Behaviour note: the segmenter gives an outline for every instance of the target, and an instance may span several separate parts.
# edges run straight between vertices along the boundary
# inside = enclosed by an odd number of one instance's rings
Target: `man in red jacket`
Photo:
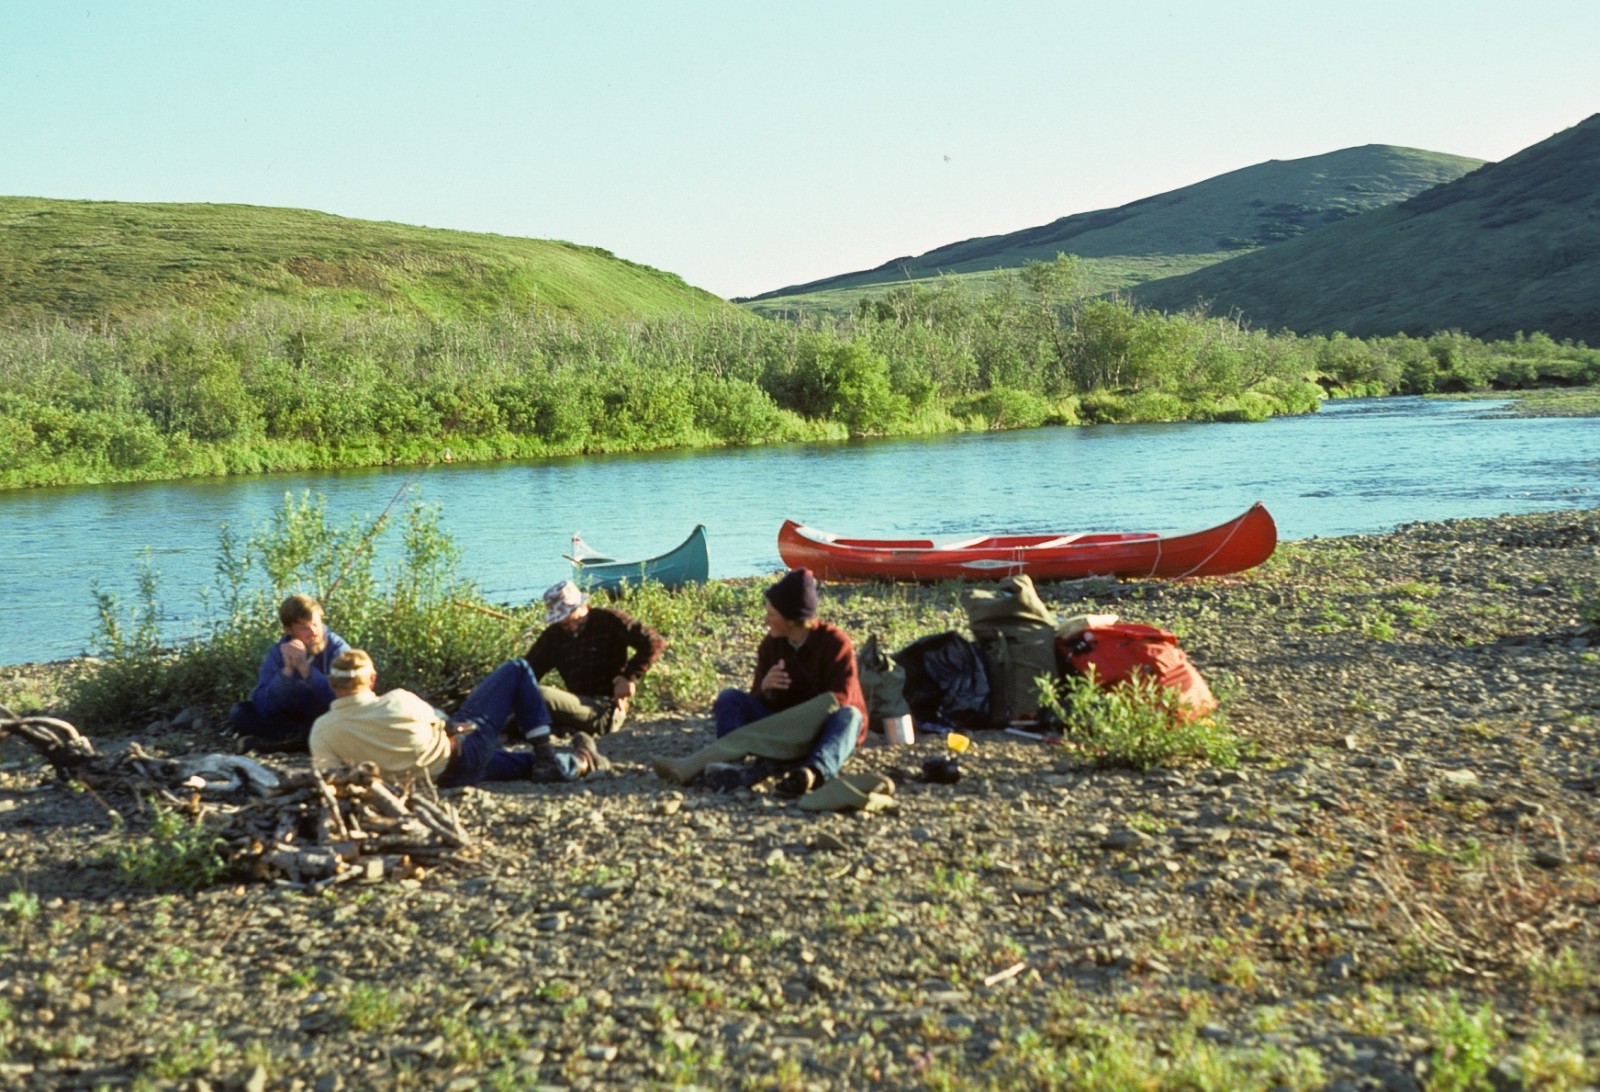
[[[830,692],[839,706],[823,721],[807,758],[789,768],[761,758],[741,769],[708,771],[706,780],[717,788],[749,787],[779,772],[784,774],[776,789],[782,794],[797,797],[835,777],[867,732],[867,706],[858,680],[853,642],[843,630],[819,619],[816,581],[809,569],[794,569],[765,591],[767,634],[759,644],[752,690],[724,689],[714,701],[712,714],[718,738],[746,725]]]

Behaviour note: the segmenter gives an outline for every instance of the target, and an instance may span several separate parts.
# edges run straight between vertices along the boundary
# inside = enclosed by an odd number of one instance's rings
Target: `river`
[[[563,559],[573,532],[613,556],[630,559],[664,552],[701,522],[707,526],[713,577],[743,576],[777,571],[776,531],[785,517],[850,536],[1100,530],[1187,531],[1215,525],[1263,499],[1286,540],[1386,531],[1406,522],[1600,505],[1600,424],[1589,418],[1513,418],[1503,402],[1393,399],[1328,402],[1320,414],[1249,424],[1182,424],[1043,429],[1004,433],[630,456],[593,456],[486,465],[439,465],[411,476],[402,468],[0,492],[0,664],[60,659],[88,651],[96,627],[94,584],[134,603],[140,558],[147,555],[160,578],[159,596],[172,637],[198,632],[202,589],[213,587],[219,525],[249,534],[294,494],[323,494],[332,525],[377,517],[405,485],[407,498],[439,505],[443,524],[463,551],[463,571],[495,602],[526,602],[569,572]]]

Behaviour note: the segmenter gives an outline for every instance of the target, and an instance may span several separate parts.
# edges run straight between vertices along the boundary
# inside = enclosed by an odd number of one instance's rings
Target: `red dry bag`
[[[1179,645],[1175,634],[1150,625],[1118,622],[1114,624],[1089,628],[1060,643],[1063,659],[1078,674],[1085,675],[1093,668],[1097,682],[1105,688],[1117,685],[1143,671],[1163,686],[1178,690],[1183,719],[1193,720],[1214,711],[1218,704],[1205,680]]]

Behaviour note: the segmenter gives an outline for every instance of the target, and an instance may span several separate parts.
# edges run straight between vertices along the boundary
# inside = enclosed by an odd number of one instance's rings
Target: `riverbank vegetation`
[[[0,332],[0,488],[358,466],[477,460],[1111,422],[1260,419],[1315,410],[1324,396],[1505,390],[1600,383],[1600,351],[1534,334],[1489,344],[1455,333],[1363,339],[1266,333],[1227,317],[1197,313],[1165,315],[1083,293],[1075,258],[1031,265],[981,294],[956,281],[896,291],[846,317],[770,323],[732,312],[625,320],[560,318],[534,310],[448,318],[347,312],[311,303],[258,308],[229,321],[181,312],[102,329],[64,324]]]

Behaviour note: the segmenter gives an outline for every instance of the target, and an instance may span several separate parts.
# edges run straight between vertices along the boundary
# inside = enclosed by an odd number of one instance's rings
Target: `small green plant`
[[[1378,610],[1362,615],[1361,620],[1361,629],[1364,636],[1371,640],[1378,641],[1388,641],[1393,640],[1396,633],[1392,616],[1382,610]]]
[[[112,851],[115,863],[126,879],[135,886],[156,889],[176,888],[194,890],[211,885],[227,873],[229,866],[224,854],[225,841],[197,820],[190,820],[177,812],[158,804],[155,809],[155,819],[149,832]]]
[[[995,1087],[1114,1089],[1217,1089],[1270,1088],[1309,1090],[1323,1087],[1327,1081],[1318,1056],[1309,1049],[1289,1051],[1274,1046],[1236,1047],[1213,1043],[1201,1037],[1197,1026],[1204,1017],[1204,1007],[1197,1008],[1187,1020],[1156,1043],[1127,1019],[1106,1020],[1069,1011],[1076,1007],[1057,999],[1058,1014],[1041,1027],[1016,1029],[1014,1049],[995,1058]],[[947,1072],[945,1088],[967,1088],[957,1072]]]
[[[352,989],[344,1004],[344,1015],[349,1027],[357,1031],[387,1032],[397,1027],[405,1015],[405,1006],[401,997],[392,991],[367,983],[358,983]]]
[[[1146,811],[1141,810],[1130,813],[1126,816],[1124,821],[1128,827],[1146,834],[1155,835],[1162,833],[1167,829],[1167,823]]]
[[[230,1046],[219,1039],[216,1033],[208,1029],[203,1030],[187,1023],[179,1033],[170,1038],[165,1046],[148,1065],[150,1075],[162,1080],[175,1081],[190,1075],[208,1071]]]
[[[471,1066],[499,1060],[521,1049],[527,1042],[519,1035],[503,1028],[487,1026],[471,1017],[467,1010],[469,1005],[457,1010],[442,1013],[435,1018],[435,1028],[445,1040],[449,1055],[456,1063]]]
[[[1578,611],[1578,616],[1581,621],[1590,625],[1600,625],[1600,583],[1594,583],[1585,591],[1580,591],[1577,596],[1580,600]]]
[[[1101,765],[1147,769],[1195,760],[1223,767],[1235,766],[1245,751],[1244,743],[1227,728],[1221,708],[1205,717],[1192,718],[1181,703],[1180,693],[1141,673],[1116,686],[1101,688],[1092,670],[1087,676],[1068,676],[1057,694],[1044,694],[1046,706],[1063,726],[1063,737],[1087,751]]]
[[[958,896],[969,896],[976,888],[976,878],[972,873],[959,870],[940,867],[935,870],[929,889],[936,894]]]
[[[13,890],[7,896],[6,909],[9,916],[18,922],[29,923],[37,919],[40,913],[40,901],[37,895],[23,890]]]
[[[1570,946],[1564,946],[1553,954],[1535,953],[1530,959],[1528,968],[1531,987],[1536,994],[1547,996],[1564,992],[1578,993],[1594,990],[1596,983],[1595,973],[1579,953]]]
[[[535,996],[546,1003],[559,1004],[571,999],[576,992],[576,988],[569,982],[560,978],[549,980],[539,986],[535,992]]]
[[[1434,1039],[1428,1088],[1443,1092],[1465,1092],[1485,1086],[1487,1073],[1496,1051],[1505,1038],[1501,1021],[1492,1004],[1486,1001],[1475,1010],[1467,1010],[1454,990],[1443,998],[1425,997],[1418,1005],[1418,1016]]]

